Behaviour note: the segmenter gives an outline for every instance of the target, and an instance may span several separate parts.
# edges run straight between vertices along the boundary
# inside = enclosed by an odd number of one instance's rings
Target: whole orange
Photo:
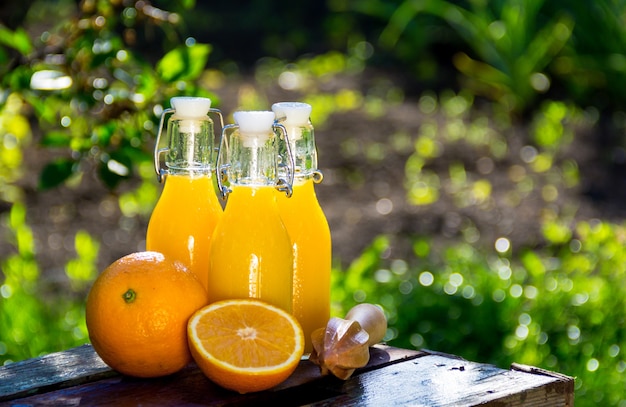
[[[193,274],[181,263],[168,260],[162,253],[145,251],[130,254],[115,261],[100,274],[92,286],[86,301],[86,323],[92,345],[104,362],[120,373],[138,377],[154,377],[172,374],[192,361],[187,341],[187,321],[195,311],[207,304],[206,290]]]

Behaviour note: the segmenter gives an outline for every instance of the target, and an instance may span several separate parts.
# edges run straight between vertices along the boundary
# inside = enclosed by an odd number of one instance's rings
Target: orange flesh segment
[[[255,306],[254,314],[242,312],[242,306],[229,305],[203,314],[201,318],[194,321],[195,339],[199,341],[205,353],[223,364],[228,364],[235,369],[254,370],[274,367],[278,367],[293,359],[293,354],[297,346],[298,336],[294,329],[293,323],[262,306]],[[252,306],[246,303],[245,307]]]

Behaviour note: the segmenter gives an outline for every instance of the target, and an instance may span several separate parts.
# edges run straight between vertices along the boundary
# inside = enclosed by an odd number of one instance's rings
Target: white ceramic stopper
[[[272,127],[275,117],[274,113],[270,111],[238,111],[233,114],[235,123],[239,126],[239,132],[245,147],[250,147],[259,146],[266,142],[272,132]]]
[[[175,112],[172,118],[180,120],[179,127],[179,131],[183,133],[199,133],[201,130],[203,120],[206,120],[211,105],[211,101],[209,98],[197,97],[174,97],[170,99],[171,105]]]
[[[288,135],[291,141],[294,141],[302,137],[301,127],[307,125],[309,120],[312,108],[310,104],[299,102],[280,102],[272,105],[272,109],[275,113],[276,119],[284,118],[283,124],[288,131]]]
[[[211,106],[211,101],[209,98],[197,97],[173,97],[170,101],[171,105],[175,111],[176,116],[180,118],[204,118],[208,113]]]

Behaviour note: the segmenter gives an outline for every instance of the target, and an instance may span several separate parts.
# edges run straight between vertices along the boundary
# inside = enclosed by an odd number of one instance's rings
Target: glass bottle
[[[162,252],[166,257],[179,260],[195,273],[199,280],[206,288],[209,269],[209,254],[214,229],[223,212],[222,207],[217,196],[213,176],[215,167],[214,124],[209,116],[209,112],[218,114],[222,122],[221,112],[217,109],[211,109],[211,100],[207,98],[193,97],[175,97],[171,99],[171,108],[163,112],[157,138],[154,156],[156,173],[160,182],[164,182],[164,188],[149,221],[146,237],[146,250]],[[167,114],[171,116],[167,124],[166,136],[169,140],[168,147],[159,150],[159,143]],[[165,168],[161,168],[161,154],[165,154]]]
[[[270,111],[239,111],[234,113],[235,125],[228,125],[223,129],[218,158],[221,176],[217,178],[222,195],[228,197],[222,218],[215,228],[210,256],[211,268],[208,283],[209,302],[226,299],[257,298],[292,312],[292,252],[290,238],[279,214],[276,198],[276,190],[281,189],[283,194],[291,192],[290,180],[280,179],[278,169],[279,163],[278,146],[280,141],[274,123],[274,114]]]
[[[317,153],[314,135],[314,129],[310,121],[311,106],[305,103],[293,102],[283,102],[272,105],[277,121],[286,127],[294,168],[293,196],[288,199],[283,195],[277,194],[278,207],[291,239],[294,260],[293,267],[293,313],[302,325],[305,336],[305,353],[312,351],[311,334],[317,328],[325,327],[330,317],[330,298],[331,256],[332,249],[329,225],[315,193],[314,184],[322,181],[322,173],[318,170]]]

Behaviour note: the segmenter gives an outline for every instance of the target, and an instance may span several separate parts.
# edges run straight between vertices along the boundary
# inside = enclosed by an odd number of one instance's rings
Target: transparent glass
[[[330,317],[330,286],[332,254],[331,235],[328,223],[315,193],[315,183],[321,182],[322,176],[318,169],[318,159],[313,126],[310,121],[311,106],[305,103],[293,102],[283,102],[272,105],[276,116],[276,121],[284,126],[290,145],[290,151],[295,167],[291,199],[278,193],[277,198],[281,216],[286,226],[292,242],[293,261],[293,313],[298,319],[305,333],[305,352],[309,354],[312,350],[311,333],[317,329],[325,327]],[[281,151],[282,157],[289,152]]]
[[[291,241],[279,213],[276,197],[276,193],[285,194],[277,190],[278,172],[278,148],[279,138],[270,127],[264,132],[250,134],[243,132],[236,126],[226,126],[222,134],[219,158],[220,174],[225,176],[223,182],[228,183],[227,200],[223,216],[215,228],[210,257],[210,273],[208,283],[209,301],[242,298],[256,298],[271,303],[291,313],[293,305],[293,277],[292,272],[293,258]]]
[[[295,176],[307,176],[313,174],[318,168],[318,164],[317,151],[315,143],[314,129],[310,122],[304,125],[294,126],[284,125],[287,132],[292,156],[294,164],[294,168]],[[280,155],[284,163],[288,161],[287,155],[288,151],[283,147],[280,151]],[[285,176],[286,170],[281,166],[281,176]]]
[[[330,283],[332,258],[331,235],[328,223],[316,196],[314,185],[314,178],[310,176],[297,176],[294,183],[292,196],[288,198],[283,194],[276,194],[280,213],[291,240],[293,257],[293,313],[299,321],[305,334],[305,353],[312,352],[311,333],[318,328],[325,327],[330,317]]]
[[[164,182],[164,188],[150,218],[146,235],[146,250],[162,252],[168,258],[180,261],[188,267],[206,288],[210,269],[209,255],[214,228],[224,212],[218,199],[214,183],[213,172],[215,165],[213,122],[209,117],[195,118],[179,118],[174,112],[167,124],[168,149],[155,151],[155,166],[158,170],[159,179]],[[165,152],[165,168],[161,169],[159,162],[160,152]]]
[[[277,141],[277,137],[273,134],[264,140],[260,139],[245,139],[241,138],[236,130],[230,139],[229,148],[224,157],[224,161],[228,163],[227,177],[231,184],[248,185],[274,185],[278,177]]]
[[[169,147],[166,157],[166,164],[167,170],[171,173],[181,173],[198,172],[205,173],[213,170],[215,157],[214,148],[214,128],[212,120],[208,118],[204,120],[194,120],[173,118],[168,123],[168,128],[167,133],[170,139]]]

